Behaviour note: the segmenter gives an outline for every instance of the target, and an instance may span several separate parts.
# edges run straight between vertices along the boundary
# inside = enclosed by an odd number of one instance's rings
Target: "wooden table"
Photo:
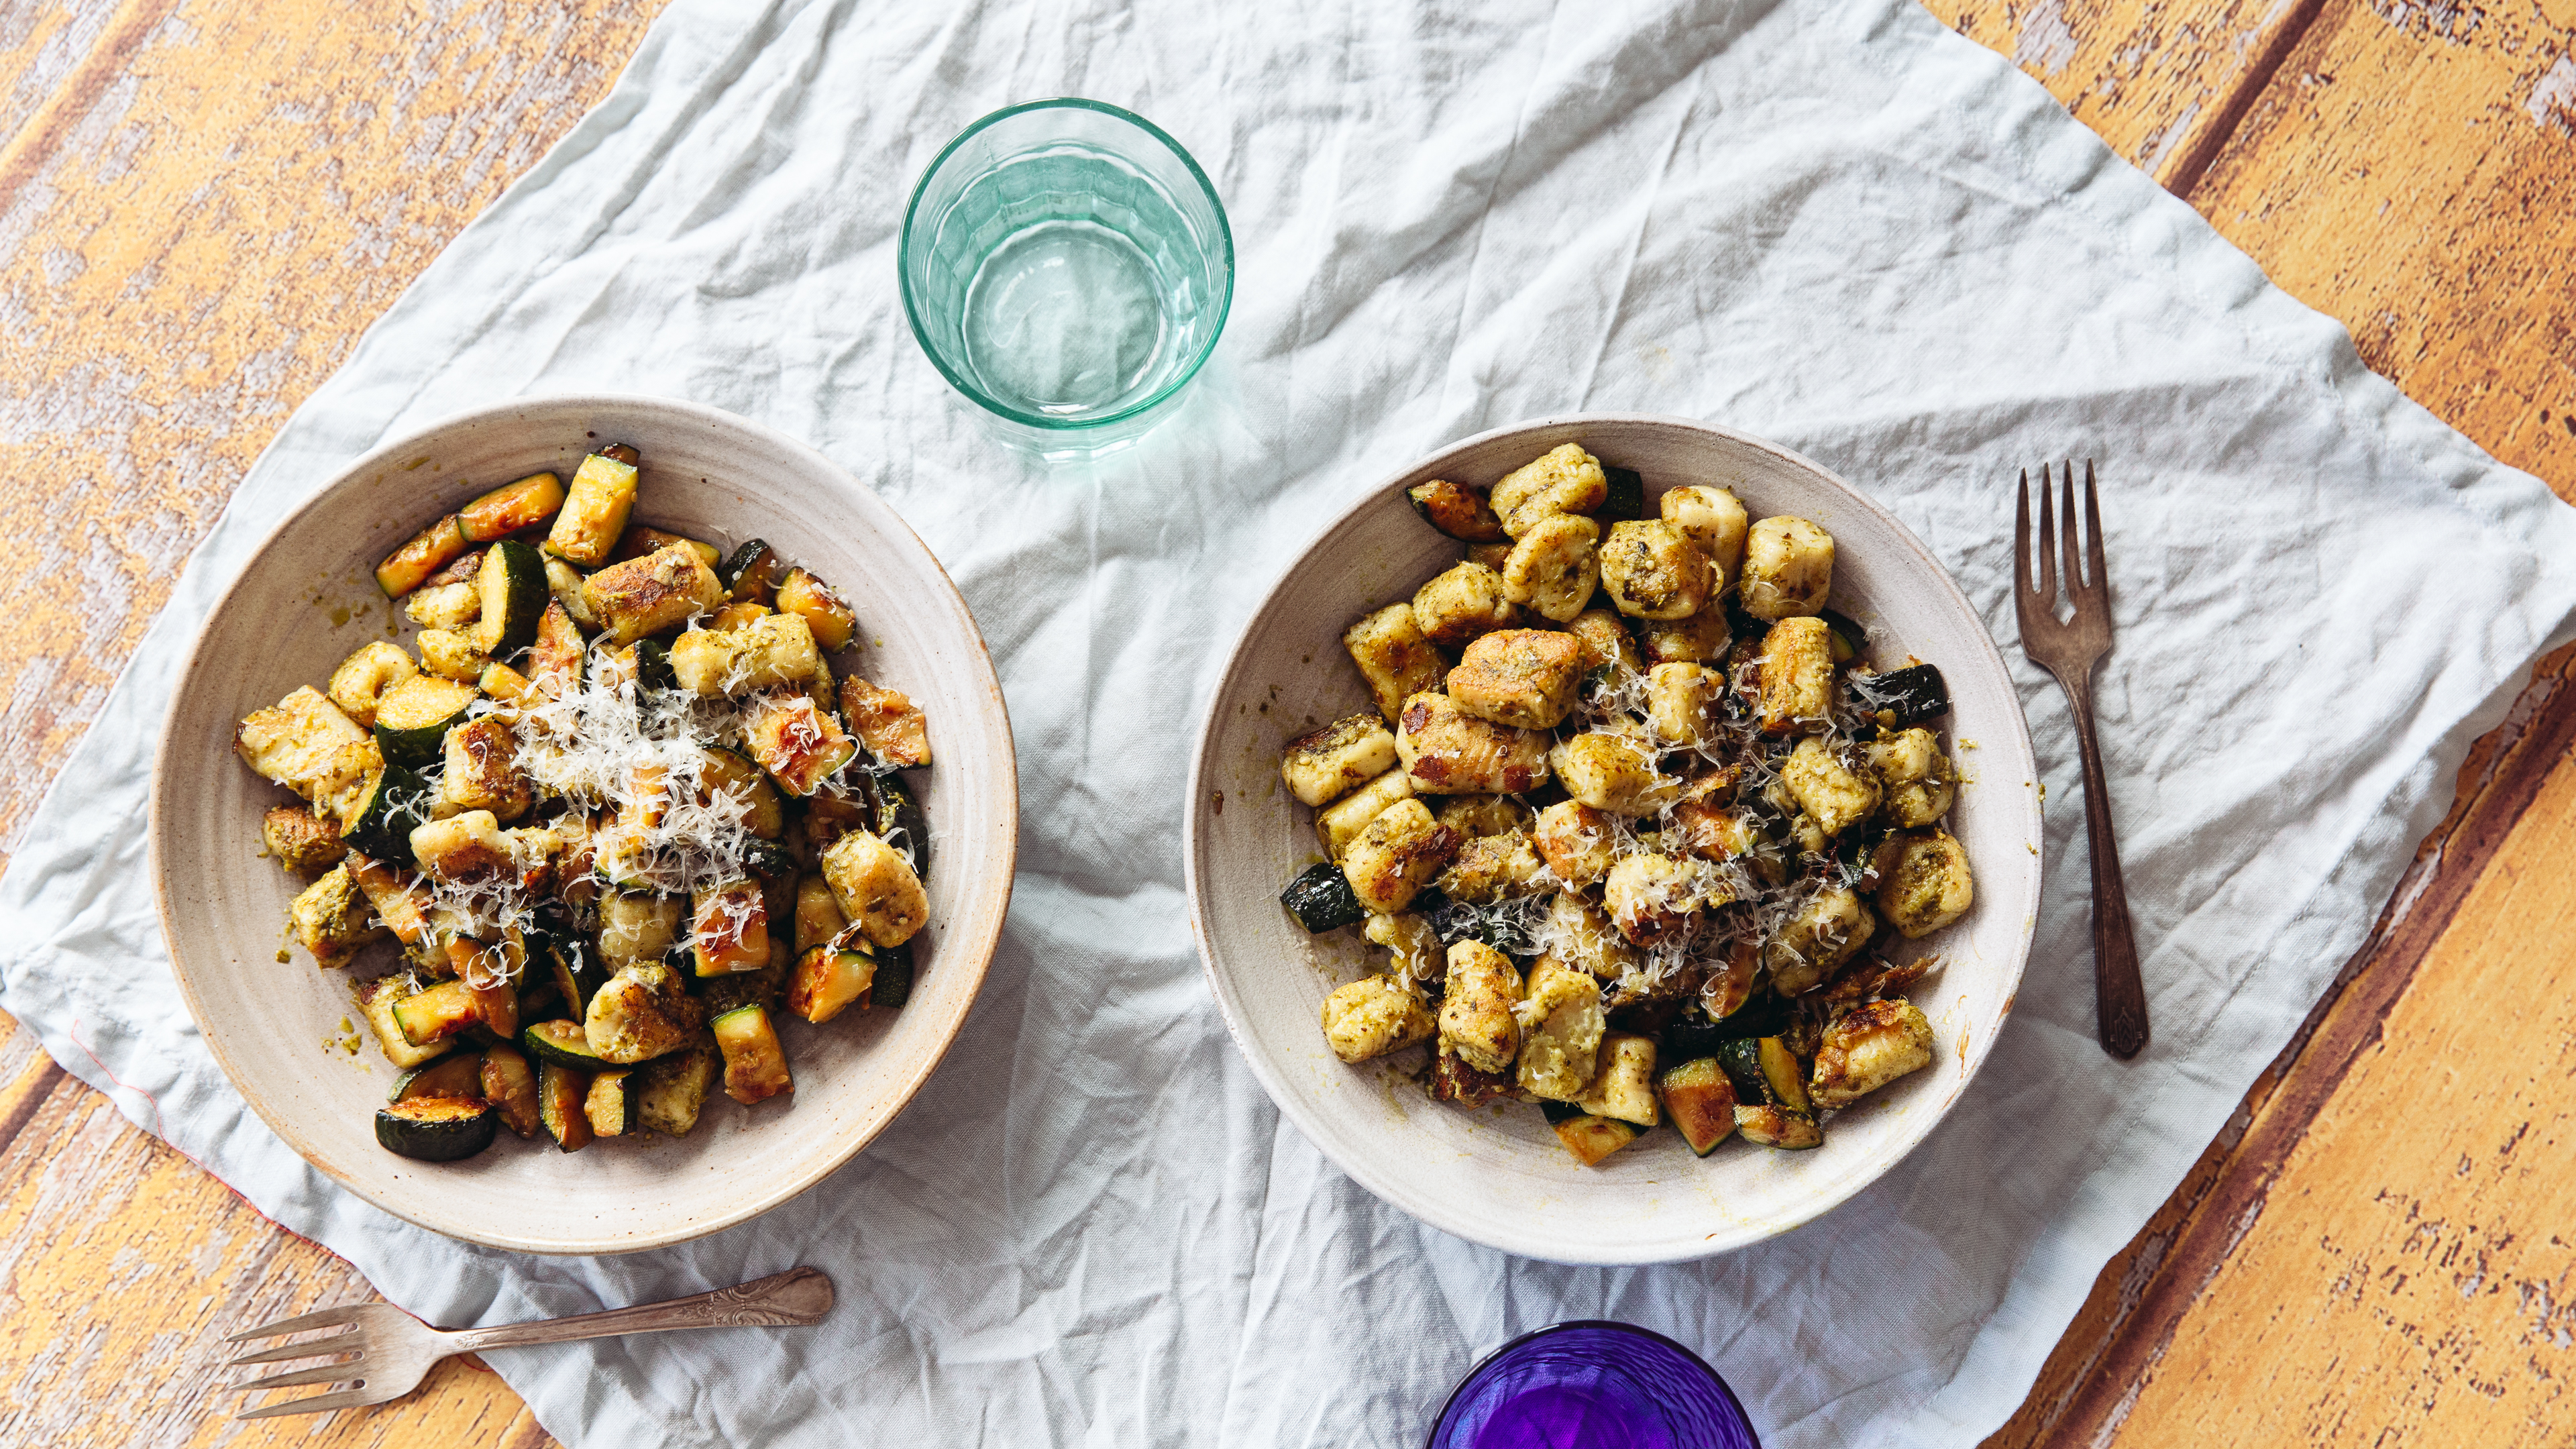
[[[0,465],[7,532],[64,586],[14,596],[0,627],[0,841],[14,840],[223,501],[276,428],[451,237],[606,91],[659,6],[587,0],[460,0],[435,12],[296,0],[88,0],[71,11],[0,3]],[[2576,993],[2551,988],[2576,950],[2576,692],[2562,651],[2462,770],[2457,803],[2338,986],[2150,1226],[2110,1266],[1999,1445],[2562,1444],[2576,1417],[2576,1130],[2565,1085],[2576,1065]],[[2576,0],[2480,9],[2443,0],[1928,0],[1945,24],[2012,57],[2114,146],[2196,207],[2290,292],[2346,322],[2366,362],[2501,458],[2576,493]],[[0,1443],[538,1445],[552,1442],[492,1373],[454,1361],[393,1407],[233,1430],[201,1340],[244,1322],[373,1294],[345,1263],[275,1226],[70,1077],[0,1018]]]

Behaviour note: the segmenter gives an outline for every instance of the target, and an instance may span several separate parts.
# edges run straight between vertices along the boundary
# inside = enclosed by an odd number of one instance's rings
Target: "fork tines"
[[[326,1412],[343,1408],[362,1407],[379,1401],[365,1390],[362,1382],[357,1386],[341,1392],[279,1402],[243,1412],[234,1416],[236,1420],[248,1420],[287,1415]]]
[[[321,1337],[244,1353],[226,1362],[227,1368],[316,1357],[332,1357],[337,1361],[313,1367],[271,1374],[224,1387],[227,1391],[248,1392],[355,1380],[348,1390],[269,1404],[237,1414],[236,1419],[252,1419],[329,1411],[373,1402],[363,1379],[366,1333],[356,1325],[361,1305],[346,1305],[303,1314],[227,1336],[222,1342],[237,1343],[327,1328],[344,1329]]]
[[[2100,597],[2107,571],[2093,460],[2086,459],[2082,543],[2077,538],[2074,472],[2071,459],[2059,466],[2059,488],[2066,525],[2060,533],[2048,464],[2043,463],[2039,497],[2040,507],[2036,550],[2039,578],[2034,589],[2030,571],[2034,551],[2029,512],[2029,482],[2026,469],[2021,472],[2015,535],[2016,586],[2025,606],[2035,605],[2054,621],[2060,559],[2064,565],[2066,594],[2079,616]]]
[[[255,1339],[278,1337],[320,1328],[345,1326],[356,1321],[361,1305],[349,1304],[314,1311],[232,1334],[220,1341],[227,1343],[240,1343]],[[259,1361],[251,1359],[238,1359],[235,1364]]]

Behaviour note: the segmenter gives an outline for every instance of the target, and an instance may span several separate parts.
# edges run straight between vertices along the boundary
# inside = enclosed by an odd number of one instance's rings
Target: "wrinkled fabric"
[[[2576,610],[2576,516],[2365,371],[2341,327],[2303,307],[2007,65],[1901,0],[1236,7],[1003,0],[960,6],[679,2],[656,25],[613,95],[434,263],[279,435],[206,540],[0,879],[7,1007],[69,1068],[291,1228],[350,1258],[391,1300],[443,1325],[495,1323],[675,1295],[812,1262],[839,1284],[839,1307],[818,1330],[643,1338],[487,1355],[568,1444],[1409,1445],[1473,1358],[1523,1330],[1577,1316],[1641,1322],[1710,1356],[1775,1446],[1972,1444],[2013,1412],[2102,1266],[2166,1196],[2346,958],[2451,796],[2454,769]],[[991,643],[1019,735],[1023,873],[990,982],[930,1087],[870,1150],[797,1202],[710,1240],[625,1258],[538,1260],[451,1243],[376,1212],[307,1168],[243,1106],[171,989],[143,865],[146,773],[186,642],[265,531],[348,458],[457,408],[546,390],[666,393],[736,410],[816,443],[894,503],[952,571]],[[1279,1119],[1226,1038],[1186,929],[1179,846],[1188,743],[1232,636],[1293,551],[1357,493],[1444,441],[1521,418],[1591,408],[1721,421],[1804,450],[1888,504],[1948,563],[2013,660],[2047,782],[2048,889],[2018,1007],[1981,1078],[1931,1139],[1859,1198],[1798,1232],[1707,1263],[1608,1271],[1517,1260],[1425,1229],[1356,1188]],[[951,134],[998,105],[1064,92],[1115,101],[1150,116],[1195,152],[1230,208],[1240,283],[1222,346],[1182,415],[1135,449],[1091,465],[1033,465],[989,441],[910,340],[893,259],[909,183]],[[2094,1046],[2076,754],[2063,697],[2011,647],[2010,488],[2017,469],[2069,455],[2101,459],[2119,636],[2097,695],[2156,1037],[2130,1065]]]

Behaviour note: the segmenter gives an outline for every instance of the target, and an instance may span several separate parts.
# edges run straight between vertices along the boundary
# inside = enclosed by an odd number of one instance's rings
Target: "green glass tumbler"
[[[977,120],[942,151],[918,182],[904,220],[899,259],[900,291],[915,338],[946,379],[1001,426],[1004,437],[1046,453],[1094,451],[1132,440],[1161,419],[1212,352],[1231,303],[1234,251],[1224,211],[1206,175],[1175,140],[1139,116],[1099,101],[1063,97],[1012,106]]]

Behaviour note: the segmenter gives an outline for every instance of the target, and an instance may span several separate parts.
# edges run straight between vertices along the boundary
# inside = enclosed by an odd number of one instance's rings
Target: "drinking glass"
[[[1099,101],[1062,97],[1007,107],[978,120],[947,146],[921,176],[904,219],[899,262],[901,294],[914,335],[947,380],[998,422],[1005,437],[1045,451],[1087,452],[1132,439],[1161,418],[1213,349],[1230,305],[1234,252],[1224,210],[1206,176],[1177,142],[1141,117]]]
[[[1607,1321],[1576,1321],[1533,1332],[1511,1342],[1476,1366],[1454,1392],[1431,1431],[1429,1449],[1760,1449],[1752,1427],[1728,1387],[1700,1357],[1673,1341],[1641,1328]]]

